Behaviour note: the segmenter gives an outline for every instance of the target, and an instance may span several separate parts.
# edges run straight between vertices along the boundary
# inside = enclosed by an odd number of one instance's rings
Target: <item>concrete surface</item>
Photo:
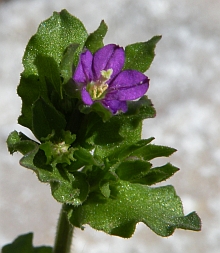
[[[144,126],[143,137],[147,138],[151,136],[156,137],[155,143],[177,148],[178,152],[169,159],[174,164],[182,169],[174,177],[165,183],[175,185],[178,194],[182,198],[186,213],[196,210],[202,218],[203,224],[202,232],[194,232],[178,230],[170,238],[161,238],[152,233],[145,225],[139,224],[133,238],[127,240],[109,236],[93,230],[88,225],[84,231],[76,230],[73,242],[74,253],[90,253],[143,253],[147,252],[156,253],[218,253],[220,248],[220,199],[219,195],[220,187],[220,109],[220,71],[220,25],[220,1],[214,0],[187,0],[183,1],[169,0],[141,0],[137,1],[129,0],[112,1],[96,0],[62,0],[57,1],[28,0],[0,2],[0,144],[0,191],[1,197],[0,208],[0,246],[10,242],[19,234],[34,231],[34,245],[47,244],[52,246],[55,228],[60,206],[50,195],[49,186],[41,184],[32,172],[18,165],[19,154],[9,155],[6,148],[5,141],[9,133],[15,129],[25,131],[15,123],[20,112],[21,101],[16,94],[16,87],[19,82],[19,75],[22,70],[21,59],[28,40],[35,33],[39,23],[50,16],[54,10],[59,11],[64,8],[83,21],[89,32],[95,30],[103,18],[110,28],[105,42],[119,44],[123,46],[134,42],[147,40],[158,33],[163,35],[162,41],[158,45],[156,51],[157,55],[151,68],[147,73],[152,82],[148,94],[154,103],[157,110],[157,117],[146,121]]]

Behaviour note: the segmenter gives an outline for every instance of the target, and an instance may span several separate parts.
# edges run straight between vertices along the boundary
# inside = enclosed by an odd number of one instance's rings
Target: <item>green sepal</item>
[[[181,201],[172,186],[167,186],[155,188],[151,188],[138,184],[134,184],[120,180],[114,187],[115,196],[113,197],[106,198],[98,193],[93,193],[81,206],[73,207],[69,210],[69,220],[74,226],[83,228],[83,224],[88,224],[95,229],[100,230],[111,235],[115,235],[126,238],[131,237],[134,232],[137,223],[142,222],[144,223],[157,234],[164,237],[172,235],[172,234],[176,228],[180,228],[198,231],[201,229],[201,221],[195,212],[187,216],[184,216]]]
[[[105,35],[106,35],[108,28],[104,20],[102,20],[97,30],[90,34],[87,39],[85,43],[84,47],[88,49],[93,53],[94,53],[99,49],[104,46],[103,40]]]
[[[75,161],[74,157],[73,159],[73,154],[75,150],[74,148],[70,147],[71,146],[65,143],[65,142],[54,144],[51,142],[45,142],[40,145],[40,149],[43,150],[47,158],[46,164],[50,164],[53,166],[51,167],[56,167],[57,164],[66,164],[70,165],[72,161]]]
[[[33,119],[33,132],[37,139],[40,140],[46,137],[54,131],[59,136],[62,130],[65,129],[66,123],[66,121],[63,115],[58,111],[50,104],[47,103],[43,98],[39,98],[38,100],[34,102],[32,109]]]
[[[161,38],[163,36],[153,36],[149,41],[145,42],[141,42],[132,44],[125,47],[125,53],[126,57],[125,60],[124,69],[132,69],[137,70],[144,73],[150,66],[154,58],[155,54],[154,50],[155,50],[156,45]]]
[[[75,160],[73,156],[74,152],[77,149],[70,146],[76,139],[76,135],[70,133],[72,132],[68,131],[61,130],[60,135],[60,139],[56,138],[55,131],[54,131],[45,138],[41,139],[43,143],[39,146],[40,149],[44,151],[46,158],[46,164],[50,164],[52,167],[56,167],[57,164],[62,164],[66,165],[66,164],[70,165]]]
[[[10,244],[5,245],[2,249],[2,253],[52,253],[52,247],[48,246],[43,246],[35,247],[32,245],[33,237],[33,233],[29,233],[27,234],[21,235],[19,236]]]

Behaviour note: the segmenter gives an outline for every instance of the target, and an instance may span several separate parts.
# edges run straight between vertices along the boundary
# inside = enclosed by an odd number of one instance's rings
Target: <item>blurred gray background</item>
[[[16,88],[19,82],[19,76],[22,71],[21,59],[26,45],[30,37],[35,33],[40,22],[52,15],[52,11],[59,11],[64,8],[83,21],[88,31],[92,32],[97,28],[101,20],[105,20],[110,28],[104,43],[115,43],[122,46],[139,41],[145,41],[158,34],[162,34],[163,38],[158,44],[156,51],[156,58],[147,74],[151,80],[148,95],[152,100],[157,111],[157,118],[144,121],[143,138],[154,136],[156,144],[165,145],[177,148],[178,152],[167,159],[181,169],[174,177],[165,183],[174,185],[179,196],[181,196],[186,214],[194,210],[201,216],[203,223],[202,232],[196,232],[177,230],[170,238],[161,238],[156,235],[146,226],[139,224],[134,235],[131,239],[123,239],[106,235],[87,226],[84,232],[76,229],[73,242],[74,253],[143,253],[147,252],[156,253],[206,253],[220,253],[220,139],[220,84],[219,80],[220,76],[220,0],[187,0],[183,1],[173,0],[113,0],[109,1],[101,0],[46,0],[17,0],[5,1],[1,0],[0,5],[0,152],[0,246],[10,242],[19,234],[26,233],[30,231],[34,232],[34,246],[43,244],[52,245],[60,206],[51,196],[49,186],[41,184],[32,172],[18,165],[20,154],[9,155],[5,143],[8,134],[15,129],[31,134],[16,123],[20,112],[21,103],[20,99],[16,94]]]

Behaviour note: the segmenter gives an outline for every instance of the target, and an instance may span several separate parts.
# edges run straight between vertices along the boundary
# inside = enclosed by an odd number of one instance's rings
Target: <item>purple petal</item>
[[[101,100],[102,104],[114,114],[118,112],[116,111],[121,111],[126,112],[127,110],[127,103],[125,101],[111,100],[102,100],[102,102]]]
[[[93,101],[89,93],[89,91],[88,93],[85,87],[83,87],[82,91],[81,89],[81,93],[82,101],[87,105],[92,105],[93,103]]]
[[[116,99],[121,101],[132,100],[139,98],[144,95],[147,91],[149,86],[149,78],[140,72],[135,70],[125,70],[120,73],[109,85],[109,91],[106,97],[108,99]]]
[[[91,52],[88,50],[84,51],[86,52],[81,53],[78,65],[75,71],[73,78],[76,83],[86,83],[91,81],[92,79],[93,81],[92,64],[93,56]]]
[[[113,71],[111,78],[112,79],[120,72],[123,67],[125,60],[125,56],[124,49],[114,44],[110,44],[108,45],[107,45],[98,50],[94,55],[93,62],[93,68],[95,75],[96,80],[100,78],[101,71],[104,70],[112,69]]]
[[[139,86],[138,86],[124,90],[120,90],[118,93],[118,99],[122,101],[129,100],[133,100],[137,99],[141,97],[147,92],[148,88],[149,87],[145,85],[141,85]]]

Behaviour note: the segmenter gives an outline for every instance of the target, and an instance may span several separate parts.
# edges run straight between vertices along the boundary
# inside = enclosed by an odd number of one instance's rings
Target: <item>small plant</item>
[[[70,252],[72,236],[74,227],[83,229],[84,224],[88,224],[95,229],[103,231],[108,234],[127,238],[131,237],[138,222],[143,222],[155,233],[164,237],[171,235],[176,228],[199,231],[201,227],[201,221],[197,214],[193,212],[184,216],[181,200],[171,185],[155,187],[156,184],[169,178],[180,169],[168,163],[158,167],[154,167],[151,162],[154,158],[163,157],[168,157],[176,151],[172,148],[153,144],[154,138],[141,139],[142,123],[144,119],[155,117],[156,112],[150,99],[145,95],[149,87],[149,78],[144,74],[150,66],[155,55],[154,50],[161,36],[155,36],[146,42],[141,42],[129,45],[124,48],[114,44],[104,45],[103,40],[108,28],[103,20],[97,30],[92,33],[88,34],[82,22],[64,10],[59,13],[55,12],[52,17],[41,23],[36,34],[29,41],[24,54],[23,61],[24,68],[17,91],[22,100],[22,108],[21,115],[18,119],[19,124],[30,129],[37,140],[32,140],[21,132],[13,131],[6,140],[10,154],[19,151],[23,156],[19,162],[22,166],[34,171],[41,182],[50,184],[52,196],[63,205],[58,224],[54,247],[32,247],[33,233],[19,236],[13,243],[3,247],[2,253],[14,253],[18,252],[27,253],[37,252],[46,253],[65,253]]]

